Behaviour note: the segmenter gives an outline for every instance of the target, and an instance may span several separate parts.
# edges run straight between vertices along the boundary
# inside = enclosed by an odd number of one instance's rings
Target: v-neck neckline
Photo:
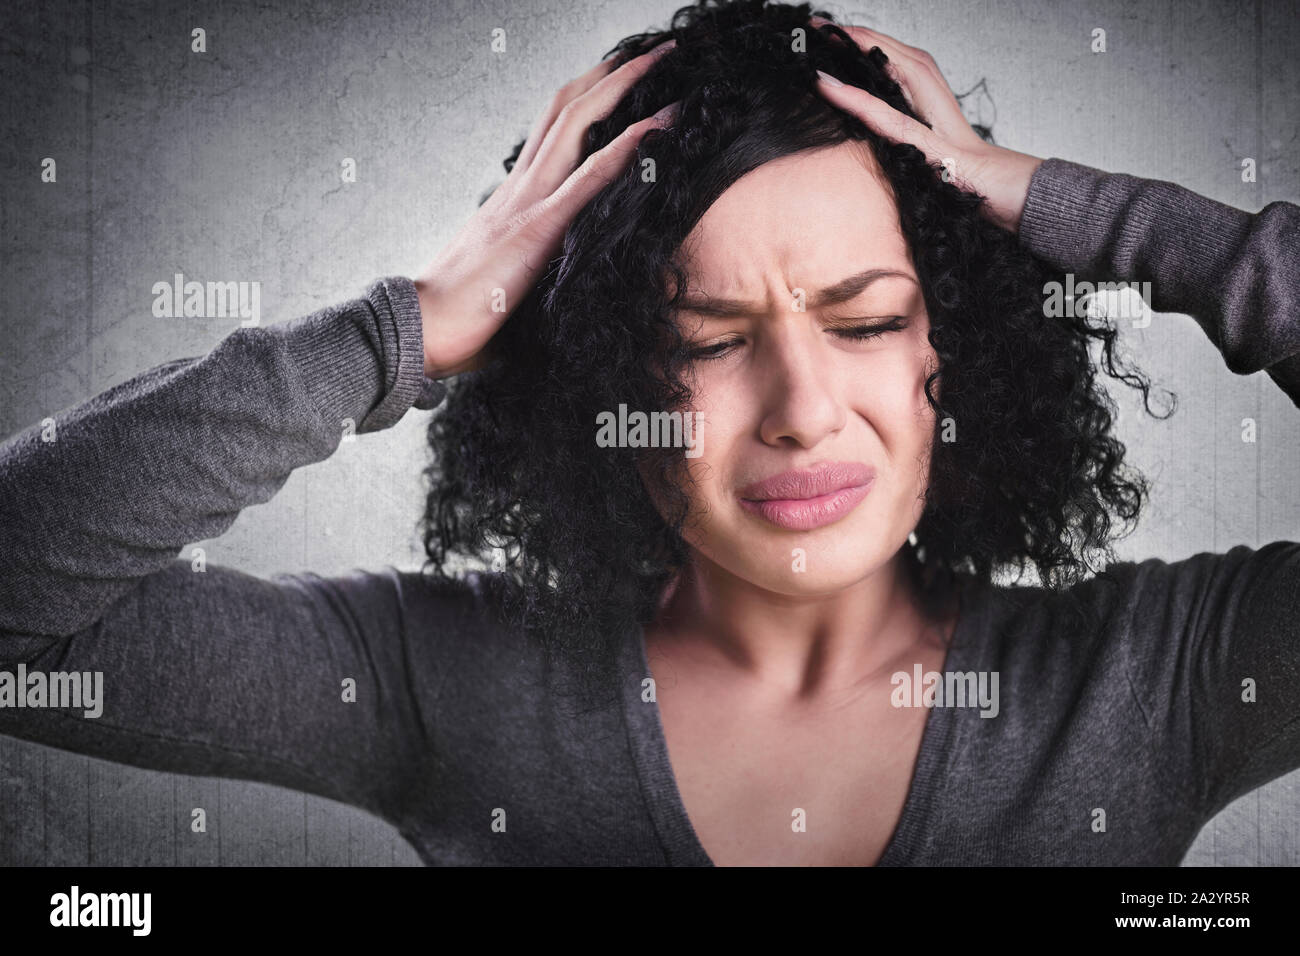
[[[643,680],[651,677],[643,627],[636,625],[619,649],[620,695],[629,744],[642,795],[669,866],[715,866],[698,837],[684,805],[672,766],[657,702],[647,702],[642,699]],[[944,762],[958,745],[957,737],[963,725],[949,707],[931,707],[926,717],[922,738],[901,815],[875,867],[906,864],[924,831]],[[976,646],[969,638],[979,633],[984,605],[980,584],[962,576],[957,620],[942,665],[943,673],[952,669],[956,656]]]

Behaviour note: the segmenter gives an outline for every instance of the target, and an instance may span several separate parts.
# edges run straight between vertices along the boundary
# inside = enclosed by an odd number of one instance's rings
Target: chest
[[[680,679],[658,690],[659,711],[670,761],[686,813],[703,848],[717,865],[875,865],[888,845],[904,810],[929,711],[924,707],[893,708],[887,681],[867,686],[834,705],[805,710],[770,707],[720,687],[694,688]]]

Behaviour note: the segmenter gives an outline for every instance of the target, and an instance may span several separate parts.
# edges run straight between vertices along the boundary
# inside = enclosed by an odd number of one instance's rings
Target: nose
[[[761,360],[758,364],[762,413],[760,432],[763,442],[774,446],[789,445],[811,448],[844,428],[848,417],[847,409],[837,390],[837,379],[828,354],[811,323],[796,322],[775,332],[763,343]]]

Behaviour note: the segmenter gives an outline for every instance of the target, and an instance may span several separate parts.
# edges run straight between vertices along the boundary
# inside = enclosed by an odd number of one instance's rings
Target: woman
[[[351,802],[394,823],[428,863],[693,864],[1177,863],[1203,823],[1235,796],[1300,765],[1300,690],[1275,676],[1296,668],[1296,544],[1115,566],[1085,579],[1095,553],[1108,554],[1112,517],[1135,520],[1146,485],[1127,471],[1093,363],[1148,395],[1146,379],[1115,365],[1113,326],[1046,306],[1044,285],[1072,273],[1151,281],[1155,308],[1197,317],[1236,373],[1267,370],[1293,400],[1300,394],[1295,206],[1278,202],[1251,216],[1174,187],[1005,150],[972,131],[929,56],[864,28],[842,28],[799,7],[745,2],[683,8],[668,34],[640,35],[561,91],[508,163],[509,176],[421,276],[379,280],[362,297],[285,325],[238,331],[205,357],[161,366],[9,441],[3,448],[3,665],[33,673],[103,673],[103,716],[0,707],[0,731],[144,767],[263,780]],[[433,484],[424,521],[431,572],[256,578],[176,556],[186,543],[220,534],[245,506],[267,500],[295,468],[330,455],[346,432],[385,429],[412,407],[440,407],[430,427]],[[680,416],[658,444],[630,415],[668,411]],[[1032,566],[1040,587],[998,587],[994,572]],[[494,573],[452,573],[463,556],[494,562]]]

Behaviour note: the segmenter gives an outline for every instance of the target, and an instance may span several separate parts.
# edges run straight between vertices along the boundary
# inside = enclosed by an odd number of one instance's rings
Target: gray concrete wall
[[[381,274],[414,274],[470,213],[479,194],[501,178],[501,159],[558,87],[587,68],[622,36],[665,24],[675,0],[467,2],[191,3],[90,1],[6,4],[0,15],[0,276],[0,432],[6,435],[168,359],[204,353],[235,327],[234,320],[154,318],[151,286],[174,275],[261,281],[263,322],[288,319],[355,295]],[[1254,212],[1272,200],[1300,200],[1300,4],[1289,2],[1078,0],[884,0],[826,7],[932,52],[958,93],[986,80],[999,142],[1027,152],[1179,183],[1210,197]],[[0,864],[416,864],[415,854],[389,826],[347,806],[258,784],[146,772],[0,737]],[[1189,317],[1158,315],[1150,328],[1128,332],[1130,353],[1156,380],[1179,393],[1181,410],[1167,423],[1144,419],[1130,391],[1120,387],[1121,436],[1154,485],[1154,505],[1138,533],[1120,545],[1121,558],[1176,558],[1300,536],[1300,414],[1266,376],[1234,377]],[[209,560],[257,573],[417,564],[424,412],[412,411],[396,429],[343,446],[331,460],[297,472],[273,502],[245,512],[227,535],[205,544]],[[1206,827],[1187,864],[1300,864],[1299,772],[1241,798]],[[187,826],[192,806],[208,808],[209,834],[197,840]],[[1239,441],[1244,416],[1260,423],[1257,445]],[[1106,29],[1107,53],[1090,53],[1091,30]],[[1242,183],[1241,158],[1258,161],[1258,181]],[[57,183],[40,181],[44,157],[57,160]],[[344,157],[356,159],[357,182],[339,180]],[[192,53],[194,27],[207,30],[207,53]],[[488,47],[495,27],[506,29],[506,53]]]

